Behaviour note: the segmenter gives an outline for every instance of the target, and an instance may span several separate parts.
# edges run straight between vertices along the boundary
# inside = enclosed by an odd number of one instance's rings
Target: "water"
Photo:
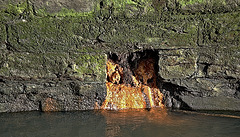
[[[206,115],[195,113],[174,112],[172,111],[151,109],[151,111],[143,110],[114,111],[88,111],[66,112],[57,112],[51,113],[35,112],[13,113],[0,113],[0,137],[105,137],[113,137],[117,136],[124,137],[240,137],[240,121],[239,117],[231,118],[232,117]],[[240,115],[237,113],[233,115]]]

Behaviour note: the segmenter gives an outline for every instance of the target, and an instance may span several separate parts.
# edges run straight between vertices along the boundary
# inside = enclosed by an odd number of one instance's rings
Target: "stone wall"
[[[10,112],[35,110],[52,111],[60,111],[92,109],[104,101],[106,94],[105,84],[106,74],[106,62],[108,53],[125,54],[147,50],[153,50],[159,52],[159,87],[165,95],[166,106],[175,108],[209,110],[240,110],[240,65],[239,26],[239,0],[195,0],[191,1],[185,0],[104,0],[100,1],[88,0],[61,0],[57,1],[49,0],[0,0],[0,6],[0,86],[0,112]]]

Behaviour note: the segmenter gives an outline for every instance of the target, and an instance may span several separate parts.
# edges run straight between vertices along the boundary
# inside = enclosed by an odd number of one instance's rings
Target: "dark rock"
[[[172,108],[173,104],[172,102],[172,98],[170,97],[166,97],[165,102],[165,106],[169,108]]]
[[[228,110],[237,111],[240,109],[239,102],[240,104],[240,100],[236,98],[222,96],[212,97],[199,97],[185,96],[181,96],[181,99],[191,107],[192,109],[197,110]]]
[[[181,102],[176,100],[175,98],[172,99],[173,105],[172,107],[176,109],[179,109],[181,105]]]
[[[81,110],[94,109],[96,106],[96,101],[100,106],[104,99],[106,94],[105,83],[89,83],[83,84],[82,82],[72,81],[56,82],[58,83],[52,81],[51,83],[54,83],[55,86],[43,83],[27,81],[15,82],[11,82],[9,81],[1,84],[0,93],[0,112],[7,112],[30,111],[36,110],[49,111],[64,111]],[[72,84],[69,83],[74,83],[79,86],[79,93],[75,95],[76,89],[72,89]],[[23,83],[27,84],[22,89],[18,87]]]

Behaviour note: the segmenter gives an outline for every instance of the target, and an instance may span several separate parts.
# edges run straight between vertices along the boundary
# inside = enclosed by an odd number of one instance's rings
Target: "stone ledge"
[[[9,112],[30,111],[34,111],[38,110],[47,111],[65,111],[84,110],[88,110],[97,108],[96,102],[99,106],[104,101],[106,94],[105,83],[88,83],[76,81],[66,80],[68,81],[51,81],[47,82],[41,81],[43,82],[37,81],[36,82],[30,81],[26,82],[22,81],[12,81],[0,82],[0,112]]]

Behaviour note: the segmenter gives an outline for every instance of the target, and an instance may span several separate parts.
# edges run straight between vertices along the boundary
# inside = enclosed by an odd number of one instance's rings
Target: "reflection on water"
[[[210,116],[203,115],[169,111],[162,109],[153,109],[149,110],[141,109],[135,110],[109,111],[103,110],[93,111],[63,112],[46,113],[38,112],[12,113],[4,113],[0,114],[0,137],[44,137],[42,136],[54,137],[105,137],[103,136],[112,137],[118,136],[127,137],[149,137],[147,136],[156,137],[201,137],[205,136],[216,137],[238,137],[240,134],[240,119],[234,118]]]
[[[167,117],[167,111],[165,110],[149,109],[151,110],[139,109],[135,109],[131,110],[111,111],[102,111],[101,114],[105,117],[106,121],[106,126],[107,124],[106,131],[106,136],[117,136],[122,134],[121,131],[121,129],[127,129],[133,131],[137,129],[142,125],[145,124],[146,121],[154,123],[164,123],[168,121],[172,121]]]

